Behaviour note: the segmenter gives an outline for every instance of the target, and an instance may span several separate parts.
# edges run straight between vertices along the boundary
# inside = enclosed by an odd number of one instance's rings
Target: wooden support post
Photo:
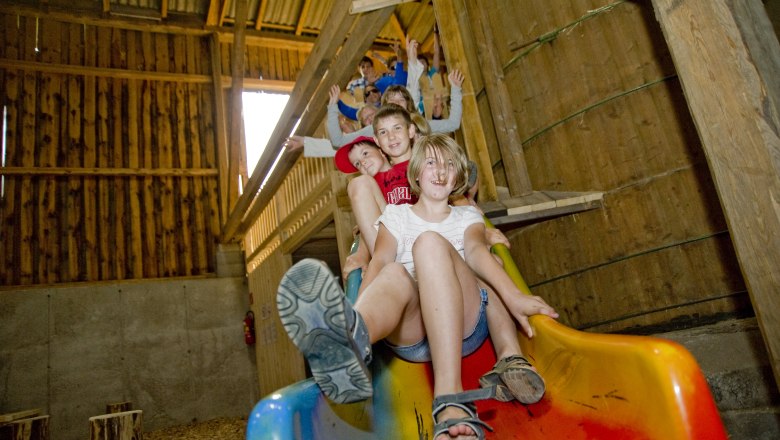
[[[454,0],[452,1],[433,1],[434,11],[441,35],[441,40],[447,43],[443,47],[445,58],[449,69],[459,68],[466,77],[463,86],[463,109],[462,128],[465,146],[470,158],[477,163],[480,179],[479,192],[481,201],[496,201],[498,196],[485,136],[485,128],[479,114],[475,91],[481,89],[483,80],[479,67],[479,61],[476,56],[470,23],[467,14],[467,10],[464,0]]]
[[[242,98],[244,73],[245,29],[248,7],[248,0],[236,0],[236,20],[234,26],[235,31],[231,59],[231,71],[232,75],[231,96],[230,126],[228,148],[228,194],[229,200],[227,207],[231,210],[239,196],[238,179],[241,168],[241,158],[245,143],[243,137],[243,102]],[[244,161],[244,176],[246,173],[246,166]],[[246,183],[245,177],[242,182]]]
[[[90,432],[89,440],[140,440],[142,437],[142,410],[129,411],[91,417],[89,418]]]
[[[466,2],[469,14],[474,24],[474,36],[478,49],[477,53],[482,71],[482,77],[493,117],[497,138],[509,189],[510,196],[515,197],[528,195],[533,191],[524,156],[522,141],[518,132],[518,126],[513,110],[510,91],[506,85],[502,66],[498,57],[488,15],[488,8],[496,8],[495,4],[491,2],[482,3]]]
[[[214,33],[211,37],[210,42],[210,49],[214,99],[214,112],[215,134],[216,141],[215,145],[217,160],[219,171],[219,203],[220,223],[226,219],[229,213],[228,202],[228,137],[226,125],[226,112],[221,79],[222,75],[220,42],[218,33]]]
[[[713,0],[705,2],[686,0],[651,0],[674,61],[692,117],[699,133],[756,315],[766,344],[776,381],[780,385],[780,298],[777,294],[780,278],[777,267],[780,256],[780,140],[778,132],[780,125],[780,45],[760,0]]]

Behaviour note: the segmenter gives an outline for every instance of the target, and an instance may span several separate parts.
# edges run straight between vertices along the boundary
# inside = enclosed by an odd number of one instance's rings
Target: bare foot
[[[475,440],[478,438],[475,432],[468,426],[464,424],[460,424],[449,427],[448,435],[444,433],[437,436],[435,440],[449,440],[453,439],[462,440]],[[441,422],[456,418],[466,418],[470,416],[466,412],[459,408],[450,406],[438,413],[437,422]]]

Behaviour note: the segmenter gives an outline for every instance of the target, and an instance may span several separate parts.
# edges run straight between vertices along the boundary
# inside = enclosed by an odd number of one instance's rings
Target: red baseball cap
[[[366,142],[378,147],[376,142],[373,137],[365,136],[360,136],[341,147],[336,151],[334,159],[336,167],[342,172],[348,174],[355,173],[359,171],[351,162],[348,155],[352,148],[357,144]]]

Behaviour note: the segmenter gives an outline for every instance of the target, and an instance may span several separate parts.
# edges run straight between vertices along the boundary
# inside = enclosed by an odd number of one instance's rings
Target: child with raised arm
[[[280,284],[277,300],[281,320],[290,337],[308,359],[312,374],[324,393],[333,401],[343,403],[369,398],[373,393],[366,364],[371,358],[371,344],[383,339],[397,355],[409,361],[432,361],[434,376],[434,437],[438,440],[468,436],[483,438],[485,424],[477,417],[472,401],[495,396],[496,385],[464,392],[461,380],[461,358],[475,351],[487,339],[493,312],[505,303],[528,337],[534,336],[527,318],[537,313],[557,317],[556,312],[540,298],[523,295],[489,253],[484,237],[484,223],[478,211],[470,206],[455,207],[448,205],[449,194],[464,190],[466,179],[466,158],[457,143],[445,136],[433,135],[419,140],[409,164],[409,178],[420,200],[413,205],[389,205],[378,221],[379,229],[376,250],[363,281],[360,295],[353,309],[342,293],[337,281],[324,264],[315,260],[303,260],[288,270]],[[475,273],[492,285],[499,295],[489,297]],[[515,372],[535,379],[539,376],[527,366]],[[525,383],[526,394],[534,387]]]
[[[448,76],[451,86],[450,105],[451,107],[449,117],[445,119],[429,121],[431,133],[449,133],[459,129],[462,115],[462,91],[461,87],[465,76],[457,69],[453,69]],[[372,128],[367,126],[353,133],[345,133],[338,127],[338,117],[339,113],[337,104],[340,91],[338,87],[334,85],[331,89],[327,117],[327,123],[328,133],[332,144],[338,147],[346,144],[360,136],[369,136],[376,135]],[[387,102],[395,102],[389,100],[396,94],[392,92],[403,86],[391,86],[385,92],[382,99],[383,105]],[[413,101],[400,106],[416,112],[416,107]],[[406,96],[411,96],[406,92]],[[396,103],[401,104],[398,100]]]

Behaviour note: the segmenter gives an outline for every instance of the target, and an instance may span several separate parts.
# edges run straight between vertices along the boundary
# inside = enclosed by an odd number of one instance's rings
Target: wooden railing
[[[331,203],[333,196],[330,174],[334,171],[331,158],[301,158],[293,167],[276,194],[244,237],[244,243],[248,273],[262,263],[269,254],[284,243],[284,249],[288,251],[305,238],[305,229],[320,223],[313,220],[325,215],[331,215]]]

